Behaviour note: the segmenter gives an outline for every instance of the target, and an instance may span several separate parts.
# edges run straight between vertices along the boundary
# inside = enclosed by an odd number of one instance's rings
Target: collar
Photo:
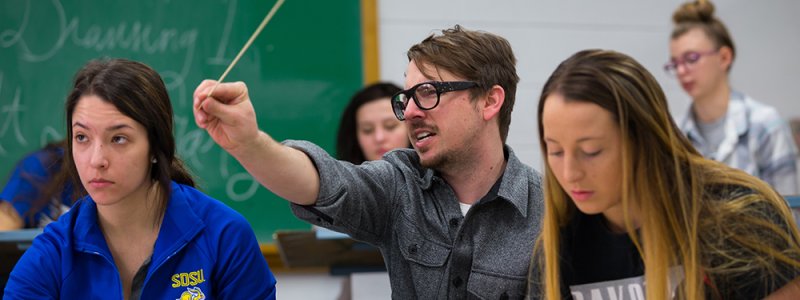
[[[529,195],[527,167],[517,158],[510,146],[504,145],[504,153],[507,163],[504,171],[486,195],[475,204],[483,203],[497,199],[502,199],[514,205],[523,217],[527,217],[528,213]],[[420,185],[423,190],[429,190],[432,186],[434,181],[442,184],[446,184],[444,180],[432,169],[424,169],[420,181]]]
[[[172,194],[166,210],[159,234],[154,247],[153,258],[153,262],[156,266],[184,246],[203,230],[205,225],[201,218],[196,214],[194,209],[190,205],[187,197],[191,192],[198,193],[199,192],[187,186],[179,184],[173,181],[171,184]]]
[[[201,231],[205,226],[201,219],[196,215],[187,200],[187,187],[171,181],[171,188],[172,194],[169,200],[157,239],[155,243],[152,262],[160,262],[177,251]],[[110,255],[110,251],[101,230],[98,222],[96,205],[89,195],[79,201],[76,221],[73,230],[76,250],[100,252]]]
[[[734,128],[737,136],[742,136],[747,132],[749,127],[747,106],[746,105],[745,97],[742,93],[732,90],[730,94],[730,99],[726,113],[725,128]],[[694,141],[705,141],[700,133],[694,118],[693,115],[693,104],[688,107],[688,111],[684,116],[681,127],[690,139]]]

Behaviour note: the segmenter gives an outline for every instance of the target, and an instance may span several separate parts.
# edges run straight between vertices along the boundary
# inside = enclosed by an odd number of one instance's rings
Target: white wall
[[[536,108],[540,91],[545,80],[560,62],[579,50],[590,48],[612,49],[631,55],[653,73],[667,94],[673,114],[679,117],[690,101],[674,78],[664,73],[662,67],[669,57],[668,47],[672,13],[683,1],[645,1],[637,0],[598,1],[582,0],[567,1],[497,0],[493,1],[477,0],[443,1],[439,0],[379,0],[378,5],[381,78],[403,85],[407,60],[405,53],[409,47],[435,32],[460,24],[468,29],[488,31],[508,38],[518,59],[517,70],[521,78],[508,141],[522,161],[541,170],[541,158],[536,133]],[[738,54],[732,73],[733,87],[757,99],[777,107],[785,118],[800,117],[800,104],[792,87],[800,84],[800,8],[800,1],[790,0],[752,1],[740,0],[716,1],[717,14],[727,26],[733,36]]]
[[[607,0],[603,1],[579,0],[548,0],[544,1],[522,0],[450,0],[378,0],[381,78],[403,85],[407,60],[405,54],[408,48],[434,32],[460,24],[469,29],[485,30],[505,37],[510,41],[518,59],[518,72],[521,78],[508,141],[521,160],[541,170],[541,158],[537,141],[536,114],[539,93],[544,82],[558,64],[576,51],[588,48],[602,48],[613,49],[631,55],[652,72],[662,85],[669,99],[673,113],[682,114],[689,100],[675,80],[661,70],[668,57],[668,42],[671,29],[671,13],[682,1]],[[778,107],[784,118],[800,117],[800,102],[794,94],[793,85],[800,85],[800,17],[800,1],[792,0],[748,1],[744,0],[725,0],[716,2],[718,15],[725,22],[734,38],[738,53],[732,73],[733,86],[757,99]],[[279,282],[279,298],[294,299],[336,299],[341,289],[342,278],[325,275],[276,274]]]

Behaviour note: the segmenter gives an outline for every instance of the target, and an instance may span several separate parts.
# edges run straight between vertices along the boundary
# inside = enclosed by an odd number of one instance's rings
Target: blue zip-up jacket
[[[172,192],[154,248],[150,266],[142,286],[141,299],[204,299],[258,299],[275,299],[275,279],[268,267],[259,247],[253,231],[244,217],[232,209],[191,187],[173,182],[171,186]],[[5,290],[5,299],[123,299],[122,284],[112,256],[97,222],[97,208],[90,196],[76,203],[68,213],[46,227],[20,259],[11,274]]]

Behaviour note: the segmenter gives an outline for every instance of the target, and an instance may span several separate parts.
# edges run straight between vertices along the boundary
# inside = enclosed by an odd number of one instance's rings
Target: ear
[[[487,92],[487,96],[485,102],[484,100],[480,108],[483,118],[486,121],[490,120],[498,115],[501,108],[505,100],[505,91],[501,86],[497,85],[493,85],[489,91]]]
[[[719,50],[719,54],[721,65],[725,71],[729,70],[733,60],[733,53],[732,49],[726,46],[722,46]]]

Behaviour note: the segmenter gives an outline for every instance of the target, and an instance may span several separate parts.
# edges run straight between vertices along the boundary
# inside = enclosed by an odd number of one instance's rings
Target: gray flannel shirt
[[[451,187],[435,171],[421,167],[417,153],[410,149],[399,149],[387,153],[382,160],[366,162],[359,166],[336,160],[316,145],[302,141],[284,141],[286,145],[296,148],[306,153],[316,166],[320,176],[320,191],[316,204],[311,206],[292,205],[292,210],[296,216],[313,224],[349,234],[354,238],[375,245],[382,252],[390,278],[393,299],[518,299],[524,297],[529,264],[535,239],[539,233],[544,208],[540,174],[530,167],[521,163],[509,147],[505,147],[507,165],[503,174],[488,194],[473,205],[466,216],[462,216],[457,199]]]

